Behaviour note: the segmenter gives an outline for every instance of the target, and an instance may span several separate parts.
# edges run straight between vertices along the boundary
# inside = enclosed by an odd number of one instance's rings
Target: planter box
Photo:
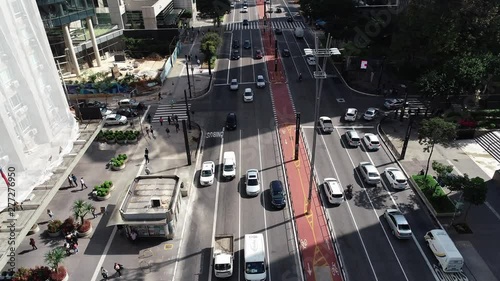
[[[100,196],[96,196],[96,200],[99,201],[103,201],[109,199],[111,195],[111,192],[109,192],[106,196],[102,197]]]
[[[111,165],[111,170],[115,171],[122,170],[123,170],[126,166],[125,162],[123,165],[118,167]]]
[[[131,139],[127,139],[127,144],[137,144],[138,142],[138,138],[137,138],[130,140]]]
[[[87,232],[80,233],[82,232],[77,232],[77,236],[80,237],[86,237],[90,235],[92,233],[93,229],[92,224],[90,228]]]
[[[49,236],[50,237],[55,238],[61,236],[61,230],[58,231],[53,233],[47,231],[47,232]]]
[[[34,224],[28,233],[28,235],[33,234],[39,232],[40,228],[38,224],[35,224],[35,226]]]
[[[433,216],[438,217],[452,217],[460,214],[460,212],[454,213],[438,213],[434,208],[418,185],[412,177],[409,177],[409,181],[412,186],[413,184],[414,189],[417,193]]]
[[[126,144],[127,142],[127,140],[125,139],[121,140],[116,140],[116,143],[121,144]]]
[[[112,139],[108,140],[107,138],[106,142],[109,144],[113,144],[116,143],[116,139]]]

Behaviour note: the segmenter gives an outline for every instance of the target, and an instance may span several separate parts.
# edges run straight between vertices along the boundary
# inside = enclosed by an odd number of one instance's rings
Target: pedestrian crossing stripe
[[[226,26],[225,30],[231,31],[234,30],[246,30],[259,29],[259,23],[257,22],[249,22],[248,25],[244,25],[240,22],[236,23],[228,23]],[[286,29],[294,29],[297,27],[307,28],[303,22],[290,22],[278,21],[274,21],[272,22],[272,26],[273,30],[278,28],[283,30]]]
[[[172,105],[166,104],[159,105],[152,119],[152,123],[159,123],[160,117],[163,117],[163,122],[168,122],[168,117],[172,118],[172,115],[177,115],[178,119],[181,120],[187,120],[187,117],[186,106],[183,102],[182,104],[176,104]],[[188,110],[190,110],[191,104],[188,104]]]

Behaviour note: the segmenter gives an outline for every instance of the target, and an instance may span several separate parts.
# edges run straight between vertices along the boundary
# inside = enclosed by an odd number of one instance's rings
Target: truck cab
[[[236,160],[235,153],[232,151],[226,151],[228,152],[224,152],[223,159],[223,168],[222,175],[224,178],[231,179],[235,177],[236,173]]]
[[[214,272],[216,277],[221,278],[227,278],[232,276],[233,272],[233,255],[234,247],[233,249],[234,239],[234,235],[216,235],[214,238],[214,247],[213,251],[214,259]]]

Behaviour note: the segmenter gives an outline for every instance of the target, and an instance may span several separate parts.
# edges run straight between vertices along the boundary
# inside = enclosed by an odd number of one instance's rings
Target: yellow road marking
[[[165,250],[169,250],[173,249],[174,245],[172,244],[165,244],[164,249]]]

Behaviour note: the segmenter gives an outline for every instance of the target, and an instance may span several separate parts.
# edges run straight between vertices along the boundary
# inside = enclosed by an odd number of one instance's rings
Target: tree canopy
[[[213,32],[208,32],[210,33],[205,34],[201,40],[200,45],[200,52],[204,54],[205,58],[207,60],[211,58],[216,54],[217,50],[217,48],[221,45],[222,41],[221,37],[217,33]]]
[[[441,118],[433,118],[429,119],[426,119],[421,122],[418,132],[419,143],[424,146],[423,151],[425,152],[429,152],[429,156],[426,167],[425,176],[427,176],[429,165],[435,145],[438,144],[448,148],[451,145],[457,134],[456,129],[457,125],[454,123],[446,121]]]
[[[222,16],[231,11],[230,2],[232,1],[228,0],[197,0],[196,3],[196,7],[202,17],[208,17],[212,18],[217,19]]]

